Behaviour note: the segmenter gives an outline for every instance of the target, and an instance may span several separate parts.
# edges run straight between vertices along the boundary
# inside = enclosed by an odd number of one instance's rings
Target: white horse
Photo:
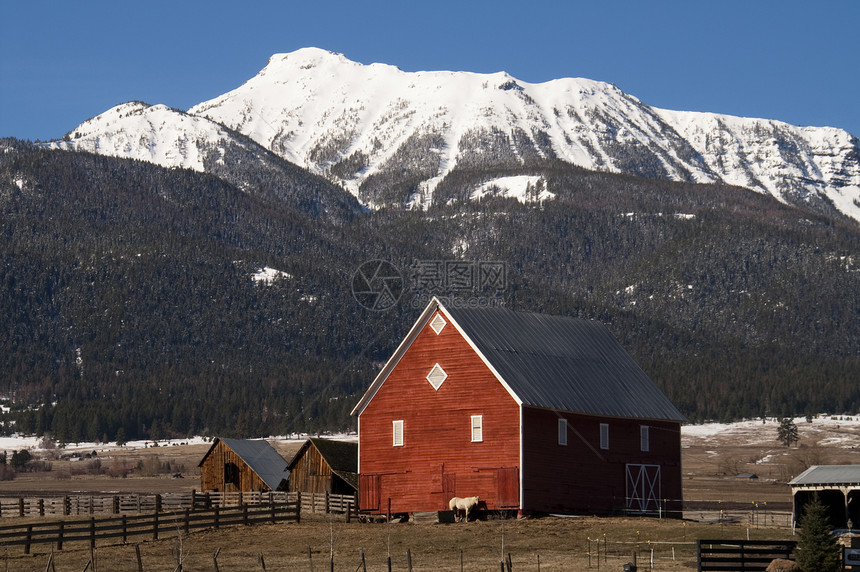
[[[478,496],[464,498],[456,497],[451,498],[449,502],[449,510],[454,511],[455,519],[461,509],[465,512],[465,521],[468,522],[468,517],[471,510],[477,507],[479,500]]]

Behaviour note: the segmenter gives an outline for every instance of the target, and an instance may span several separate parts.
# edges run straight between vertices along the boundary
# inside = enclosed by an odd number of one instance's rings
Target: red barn
[[[603,326],[593,321],[516,312],[501,308],[462,308],[445,306],[434,297],[353,410],[358,419],[360,509],[370,513],[400,513],[445,510],[451,497],[479,496],[489,510],[510,509],[527,512],[679,514],[681,501],[681,414]]]

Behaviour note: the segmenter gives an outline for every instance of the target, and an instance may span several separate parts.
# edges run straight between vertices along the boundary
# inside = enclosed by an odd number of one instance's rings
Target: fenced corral
[[[200,493],[192,491],[187,493],[102,495],[69,495],[53,497],[0,497],[0,517],[48,517],[114,515],[171,512],[189,510],[193,512],[227,507],[280,505],[288,503],[298,503],[302,510],[311,513],[342,514],[348,517],[357,516],[357,498],[353,495],[337,495],[325,493],[247,492],[210,492]]]
[[[223,526],[240,525],[246,526],[265,522],[273,524],[288,521],[300,522],[300,511],[298,501],[287,501],[281,504],[261,505],[252,507],[248,505],[226,508],[216,507],[209,510],[192,512],[189,508],[179,512],[155,512],[145,515],[82,519],[4,526],[0,527],[0,546],[24,546],[25,553],[29,555],[32,544],[53,544],[61,551],[65,543],[76,542],[87,542],[93,548],[98,540],[122,539],[123,544],[131,537],[148,536],[155,540],[166,536],[184,534],[200,528],[219,528]]]

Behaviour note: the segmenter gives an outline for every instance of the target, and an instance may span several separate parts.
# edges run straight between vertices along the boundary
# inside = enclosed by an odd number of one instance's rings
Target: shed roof
[[[814,465],[806,470],[788,483],[791,487],[819,486],[860,485],[860,465]]]
[[[219,441],[236,453],[263,482],[272,490],[277,490],[282,480],[288,478],[287,461],[265,440],[249,440],[226,438],[216,438],[209,450],[197,466],[202,466],[206,459],[213,450]]]
[[[515,312],[504,308],[461,308],[444,306],[434,297],[397,351],[352,413],[360,413],[414,339],[438,308],[455,326],[520,405],[578,413],[617,417],[680,421],[686,419],[635,362],[605,327],[598,322],[567,317]]]

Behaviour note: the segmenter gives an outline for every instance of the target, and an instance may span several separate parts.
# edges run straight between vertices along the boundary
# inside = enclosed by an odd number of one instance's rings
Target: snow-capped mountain
[[[113,108],[81,124],[62,140],[51,142],[49,146],[62,149],[86,151],[105,155],[137,159],[172,168],[185,168],[213,174],[248,192],[258,193],[289,202],[301,210],[314,214],[326,213],[337,216],[346,216],[361,209],[358,203],[321,178],[312,176],[248,138],[204,117],[193,115],[161,105],[150,105],[140,102],[130,102]]]
[[[558,159],[587,168],[673,180],[734,183],[773,196],[786,203],[802,203],[824,211],[838,211],[860,221],[860,139],[836,128],[798,127],[775,121],[702,113],[670,111],[652,108],[609,84],[571,77],[532,85],[504,73],[484,74],[461,72],[405,72],[385,64],[362,65],[339,54],[309,48],[271,57],[265,69],[236,89],[182,113],[160,106],[125,104],[83,124],[54,145],[141,159],[167,166],[181,166],[207,171],[224,159],[225,144],[241,134],[277,155],[341,185],[371,208],[387,204],[428,206],[438,183],[453,169],[526,168],[544,159]],[[477,188],[472,196],[486,194]]]

